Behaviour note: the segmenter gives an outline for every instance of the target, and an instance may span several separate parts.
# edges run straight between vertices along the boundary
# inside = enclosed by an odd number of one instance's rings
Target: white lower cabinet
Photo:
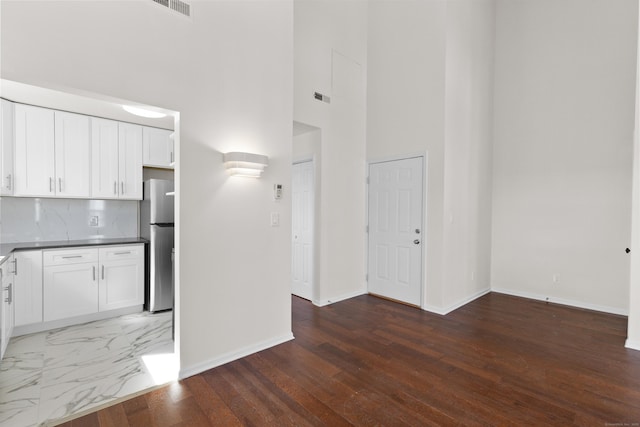
[[[41,249],[32,251],[20,251],[14,253],[14,257],[15,319],[15,327],[43,322],[43,290],[42,253]]]
[[[44,281],[45,285],[44,300],[44,322],[95,313],[98,309],[98,283],[96,275],[97,264],[87,263],[64,265],[46,266],[44,270]]]
[[[44,321],[60,320],[112,310],[143,305],[144,299],[144,245],[125,245],[121,246],[90,247],[66,250],[43,250],[44,276]]]
[[[142,305],[144,301],[144,245],[132,245],[128,246],[112,246],[99,248],[100,275],[99,298],[99,310],[102,311],[122,308],[137,305]]]
[[[0,303],[1,313],[0,342],[0,359],[3,357],[8,345],[10,339],[13,333],[14,323],[14,306],[13,302],[14,282],[13,268],[14,268],[13,256],[10,256],[0,267],[0,281],[2,286],[0,295],[3,297]]]

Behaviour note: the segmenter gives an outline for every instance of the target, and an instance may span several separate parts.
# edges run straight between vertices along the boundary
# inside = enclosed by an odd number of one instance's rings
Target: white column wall
[[[357,295],[366,293],[365,272],[365,180],[365,91],[367,68],[366,37],[367,21],[366,16],[367,0],[340,1],[312,0],[296,0],[295,4],[294,67],[295,78],[294,103],[294,120],[320,129],[321,138],[319,171],[320,203],[317,221],[319,252],[316,265],[317,276],[315,305],[324,305]],[[314,99],[314,91],[330,97],[330,104]]]

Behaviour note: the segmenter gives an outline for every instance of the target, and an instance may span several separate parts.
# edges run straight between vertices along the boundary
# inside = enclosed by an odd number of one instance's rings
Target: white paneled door
[[[421,302],[422,277],[423,217],[423,157],[369,164],[369,196],[368,289],[370,293],[418,306]]]
[[[314,194],[314,175],[313,162],[308,162],[294,164],[292,172],[292,293],[305,299],[312,300],[313,294],[312,290],[313,282],[313,262]]]

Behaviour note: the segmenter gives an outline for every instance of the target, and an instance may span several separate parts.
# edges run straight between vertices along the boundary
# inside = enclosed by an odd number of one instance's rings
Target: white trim
[[[352,298],[368,294],[367,289],[362,289],[360,290],[344,294],[338,296],[333,298],[316,301],[312,301],[315,306],[322,307],[335,303],[343,301]]]
[[[423,306],[423,310],[433,313],[441,315],[446,315],[459,308],[487,294],[491,292],[491,288],[487,288],[478,292],[451,305],[445,308],[440,308],[435,306],[427,305]]]
[[[640,351],[640,341],[627,339],[625,343],[625,347],[633,350],[637,350]]]
[[[611,314],[627,316],[628,314],[628,310],[618,308],[587,303],[580,301],[571,300],[560,298],[543,296],[543,295],[500,288],[492,288],[491,291],[502,294],[542,301],[557,304],[578,308],[602,312]]]
[[[179,380],[181,380],[225,364],[242,358],[247,356],[267,349],[294,339],[293,333],[289,333],[282,336],[267,340],[233,351],[223,354],[218,357],[202,362],[192,366],[180,369],[179,374]]]
[[[388,162],[408,159],[421,157],[426,158],[427,152],[413,152],[409,153],[394,155],[384,156],[373,158],[367,159],[367,165],[378,163],[383,163]]]

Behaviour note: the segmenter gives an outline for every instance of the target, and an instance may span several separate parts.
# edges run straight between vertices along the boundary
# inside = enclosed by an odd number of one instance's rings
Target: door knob
[[[416,239],[412,242],[416,245],[420,244],[420,240],[418,239]]]

